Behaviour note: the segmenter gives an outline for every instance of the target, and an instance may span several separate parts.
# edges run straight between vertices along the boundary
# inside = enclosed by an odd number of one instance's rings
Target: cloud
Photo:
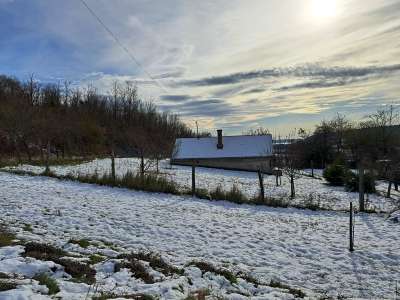
[[[162,100],[172,102],[183,102],[193,98],[189,95],[161,95],[160,98]]]
[[[195,99],[189,102],[185,102],[180,104],[172,105],[160,105],[160,108],[165,111],[178,112],[181,116],[210,117],[220,117],[220,118],[235,114],[239,112],[239,109],[228,102],[222,99],[216,98],[212,98],[208,99]]]
[[[254,89],[247,90],[240,93],[242,95],[244,95],[256,93],[261,93],[267,90],[264,88],[252,88]]]
[[[273,90],[277,91],[284,91],[296,89],[309,89],[326,88],[342,86],[361,81],[363,79],[337,79],[339,80],[331,81],[326,81],[322,80],[307,82],[284,86],[283,86]]]
[[[400,71],[400,64],[379,66],[353,67],[341,67],[337,66],[333,67],[325,67],[318,64],[308,64],[300,66],[285,68],[274,68],[255,71],[234,73],[226,75],[209,77],[193,80],[189,80],[181,81],[180,84],[184,86],[195,87],[234,84],[244,81],[256,79],[262,79],[274,77],[301,77],[322,78],[326,79],[335,78],[342,78],[363,77],[369,75],[385,76],[395,72]]]

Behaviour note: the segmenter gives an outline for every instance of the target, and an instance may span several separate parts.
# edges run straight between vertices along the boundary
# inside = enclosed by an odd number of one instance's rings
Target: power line
[[[89,12],[99,23],[114,40],[121,48],[121,49],[125,51],[128,56],[145,74],[159,87],[164,91],[162,92],[168,93],[164,87],[164,86],[155,79],[144,67],[139,61],[131,52],[120,40],[92,9],[90,7],[85,0],[80,0],[80,1],[85,7]]]

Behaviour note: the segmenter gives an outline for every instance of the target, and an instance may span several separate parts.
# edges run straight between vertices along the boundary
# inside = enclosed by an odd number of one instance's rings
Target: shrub
[[[352,172],[349,172],[346,177],[345,180],[345,184],[346,190],[350,191],[351,192],[358,192],[359,190],[359,175]],[[364,175],[364,189],[365,193],[374,193],[376,192],[375,185],[375,180],[374,176],[370,173],[366,172]]]
[[[344,165],[340,164],[332,164],[327,167],[323,172],[323,177],[332,185],[337,186],[341,186],[344,184],[346,176],[347,176],[348,170]]]

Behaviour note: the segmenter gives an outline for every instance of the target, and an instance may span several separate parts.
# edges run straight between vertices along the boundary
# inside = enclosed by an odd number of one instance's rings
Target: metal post
[[[192,167],[192,196],[195,196],[196,192],[196,188],[195,175],[195,165],[193,162]]]
[[[353,252],[354,250],[354,234],[353,217],[353,204],[354,203],[350,202],[350,216],[349,233],[349,251]]]

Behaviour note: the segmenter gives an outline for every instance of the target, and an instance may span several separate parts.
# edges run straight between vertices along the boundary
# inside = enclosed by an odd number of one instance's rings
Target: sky
[[[94,86],[102,93],[108,94],[114,81],[135,83],[143,99],[154,102],[162,110],[178,114],[193,129],[197,120],[200,129],[213,131],[218,128],[232,134],[239,134],[251,128],[268,127],[272,133],[285,135],[299,128],[312,129],[315,124],[341,113],[355,120],[362,118],[385,105],[400,105],[400,0],[194,0],[85,0],[88,5],[139,63],[135,62],[89,12],[80,0],[0,0],[0,74],[7,74],[25,80],[33,73],[37,80],[44,83],[69,81],[76,86]]]

